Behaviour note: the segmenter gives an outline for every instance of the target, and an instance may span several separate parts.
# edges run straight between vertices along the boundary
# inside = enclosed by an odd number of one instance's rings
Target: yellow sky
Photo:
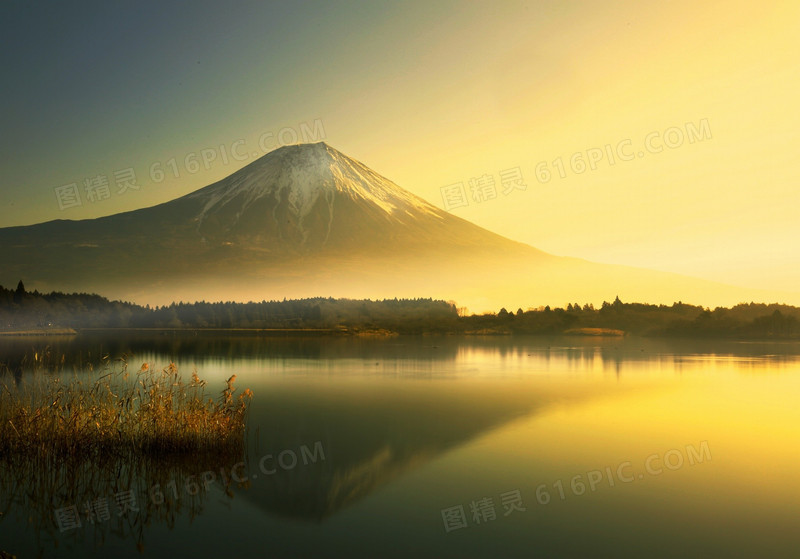
[[[405,114],[405,123],[361,141],[354,138],[352,152],[401,184],[442,205],[440,187],[486,174],[499,178],[499,170],[520,166],[529,189],[453,210],[456,214],[505,235],[557,254],[679,272],[756,287],[795,290],[800,282],[800,222],[795,218],[800,202],[799,178],[800,128],[800,52],[798,3],[686,2],[626,2],[556,11],[542,30],[530,24],[536,18],[510,17],[495,25],[491,18],[475,22],[475,33],[490,33],[495,53],[472,52],[466,35],[461,44],[472,72],[442,73],[438,98],[410,98],[396,104],[396,119]],[[610,165],[605,154],[594,171],[572,172],[569,167],[570,155],[629,139],[635,152],[649,133],[700,125],[707,121],[710,137],[625,162]],[[430,56],[441,56],[444,69],[459,49],[445,40]],[[536,181],[536,164],[544,161],[554,177],[545,185]],[[561,178],[552,162],[561,156],[567,177]],[[376,121],[388,121],[385,111]],[[334,119],[328,128],[339,129]]]
[[[63,95],[48,100],[74,126],[65,128],[57,146],[47,146],[48,164],[42,165],[40,150],[22,151],[22,141],[11,142],[5,179],[18,189],[0,209],[1,225],[96,217],[165,202],[229,175],[257,155],[258,136],[321,121],[327,143],[441,207],[442,187],[490,174],[500,188],[500,170],[519,167],[528,187],[450,211],[493,231],[558,255],[670,271],[756,288],[800,291],[800,221],[795,217],[800,203],[800,109],[800,2],[674,1],[423,2],[414,0],[400,5],[366,6],[357,2],[311,9],[265,5],[216,14],[217,23],[181,20],[165,30],[145,26],[153,35],[152,52],[136,49],[130,62],[114,57],[71,67],[70,74],[81,85],[71,106]],[[130,166],[136,169],[142,189],[63,212],[57,208],[53,187]],[[174,156],[181,165],[186,155],[245,139],[250,158],[170,177],[165,162]],[[118,84],[125,100],[98,91],[98,101],[79,101],[94,91],[84,84]],[[575,153],[601,157],[580,174],[570,163]],[[157,185],[147,175],[154,162],[168,175]],[[633,160],[608,159],[620,144]],[[44,117],[40,126],[56,135],[59,123]],[[698,141],[688,141],[687,126],[705,131]],[[662,150],[653,154],[644,143],[650,133]],[[42,111],[40,105],[20,124],[25,130]],[[551,175],[544,185],[536,179],[543,167]],[[83,77],[86,67],[105,72]]]

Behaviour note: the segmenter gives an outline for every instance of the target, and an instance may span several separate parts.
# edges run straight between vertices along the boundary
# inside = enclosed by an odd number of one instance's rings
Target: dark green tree
[[[22,280],[20,280],[14,293],[13,299],[15,303],[20,303],[23,299],[26,294],[26,291]]]

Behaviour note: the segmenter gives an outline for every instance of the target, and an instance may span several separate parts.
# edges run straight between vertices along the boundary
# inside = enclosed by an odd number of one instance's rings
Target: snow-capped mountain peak
[[[223,180],[187,196],[204,200],[202,211],[196,218],[199,223],[225,215],[228,228],[254,207],[283,207],[300,226],[314,212],[324,211],[332,221],[336,208],[336,198],[344,196],[357,203],[367,205],[390,216],[399,212],[413,215],[418,213],[441,218],[441,210],[379,175],[361,163],[348,157],[323,142],[312,144],[303,144],[282,147],[266,155]]]

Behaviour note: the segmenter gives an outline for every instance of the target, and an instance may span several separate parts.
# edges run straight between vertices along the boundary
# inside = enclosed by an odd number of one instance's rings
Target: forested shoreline
[[[639,303],[624,303],[618,298],[597,308],[590,304],[569,304],[563,308],[542,307],[511,312],[504,308],[495,313],[467,315],[453,303],[429,298],[369,300],[322,298],[241,303],[233,302],[211,302],[179,303],[153,308],[127,302],[113,301],[96,294],[27,291],[21,281],[15,290],[0,287],[0,332],[135,328],[193,329],[276,329],[289,331],[316,330],[346,333],[375,332],[406,334],[536,334],[547,335],[568,334],[623,335],[742,339],[800,339],[800,308],[781,304],[743,303],[730,308],[711,309],[679,302],[669,305],[654,305]]]

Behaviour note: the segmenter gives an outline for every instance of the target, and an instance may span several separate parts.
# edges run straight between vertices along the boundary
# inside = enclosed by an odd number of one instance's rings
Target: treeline
[[[355,300],[326,298],[242,303],[228,302],[177,303],[154,308],[105,299],[99,295],[27,292],[21,282],[14,291],[0,287],[0,330],[9,331],[48,328],[174,328],[219,329],[242,328],[273,329],[386,330],[403,334],[426,333],[507,334],[545,334],[584,333],[592,329],[616,330],[641,336],[673,336],[742,339],[800,339],[800,308],[777,304],[742,304],[729,308],[710,309],[678,302],[668,306],[623,302],[618,298],[601,306],[570,304],[563,308],[544,307],[510,312],[504,308],[497,312],[460,317],[453,303],[430,299]]]
[[[14,291],[0,287],[0,330],[15,330],[57,327],[90,328],[128,327],[141,323],[151,311],[147,308],[130,303],[111,301],[99,295],[83,293],[68,294],[57,292],[42,294],[37,291],[27,292],[21,280]]]
[[[432,324],[441,329],[454,329],[458,318],[455,307],[451,304],[430,299],[395,299],[378,301],[324,298],[243,303],[219,302],[176,303],[154,308],[110,300],[97,295],[27,292],[21,282],[14,291],[0,287],[0,330],[10,331],[49,328],[209,328],[306,329],[387,330],[400,333],[419,333],[430,331]]]
[[[758,338],[769,339],[800,339],[800,308],[787,305],[746,303],[729,308],[719,307],[713,310],[680,302],[669,305],[653,305],[637,303],[624,303],[617,297],[612,303],[604,302],[598,310],[592,305],[569,304],[564,308],[545,307],[526,311],[519,309],[514,313],[502,308],[498,314],[473,315],[461,319],[462,324],[468,325],[467,331],[479,332],[541,334],[579,333],[588,329],[620,330],[627,334],[676,337],[748,339]]]

